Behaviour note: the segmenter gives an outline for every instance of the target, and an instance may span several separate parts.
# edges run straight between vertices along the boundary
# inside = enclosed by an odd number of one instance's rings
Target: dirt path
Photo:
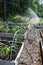
[[[24,41],[25,45],[20,58],[19,61],[19,65],[43,65],[41,63],[41,59],[40,48],[39,41],[35,41],[37,42],[34,41],[33,43],[29,44],[28,41],[29,40],[26,40]]]
[[[18,61],[19,61],[19,64],[17,65],[42,65],[41,55],[40,51],[39,38],[37,38],[37,40],[32,42],[31,44],[27,41],[29,40],[24,40],[24,45],[25,43],[23,51],[22,52],[21,56]],[[39,35],[39,34],[38,33],[38,35]]]
[[[41,60],[40,45],[39,45],[39,34],[38,34],[37,38],[38,37],[36,40],[34,40],[33,42],[31,42],[31,44],[30,43],[31,40],[30,41],[27,40],[24,40],[24,48],[23,50],[21,56],[18,61],[19,61],[18,65],[42,65],[42,60]],[[36,15],[35,13],[33,14],[33,11],[32,10],[28,10],[31,11],[30,17],[32,17],[32,19],[30,21],[31,24],[36,24],[39,23],[39,18]],[[28,29],[31,29],[32,28],[32,25],[31,26],[28,26]],[[30,35],[33,34],[33,30],[32,33]],[[31,28],[30,27],[31,27]],[[38,32],[39,33],[39,32]]]

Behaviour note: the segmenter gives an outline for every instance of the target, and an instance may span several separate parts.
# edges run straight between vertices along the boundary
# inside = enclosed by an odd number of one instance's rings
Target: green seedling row
[[[27,28],[22,28],[18,26],[13,27],[11,28],[4,26],[5,27],[0,27],[0,32],[9,33],[15,33],[18,29],[20,34],[21,32],[22,34],[25,33],[26,29]]]

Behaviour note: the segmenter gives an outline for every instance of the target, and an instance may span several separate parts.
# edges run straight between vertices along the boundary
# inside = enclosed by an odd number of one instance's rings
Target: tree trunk
[[[3,19],[5,22],[6,18],[6,0],[3,0]]]

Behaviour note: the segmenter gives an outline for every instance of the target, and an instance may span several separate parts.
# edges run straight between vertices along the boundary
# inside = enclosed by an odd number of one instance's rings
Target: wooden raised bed
[[[12,60],[9,60],[5,58],[7,60],[0,59],[0,65],[17,65],[18,64],[18,60],[21,54],[24,44],[25,43],[18,42],[20,43],[18,43],[20,48],[18,52],[17,51],[17,55],[14,56],[13,54],[13,58]],[[16,53],[13,52],[14,55]]]
[[[5,25],[3,24],[3,25],[1,25],[2,27],[5,26],[6,29],[6,25],[8,27],[8,31],[6,32],[5,31],[3,32],[3,31],[0,31],[0,38],[1,36],[5,36],[6,37],[6,36],[8,37],[9,36],[9,37],[12,37],[14,34],[18,29],[16,31],[14,30],[16,25],[16,24],[6,24]],[[22,27],[22,31],[20,30],[20,31],[18,31],[18,33],[17,33],[17,37],[19,41],[23,41],[25,36],[25,33],[26,31],[24,32],[23,28],[24,29],[24,26],[21,25],[18,25],[21,28]],[[12,30],[9,31],[9,27],[11,29],[14,28],[13,31]],[[27,29],[27,26],[26,26],[26,29]],[[5,29],[5,30],[7,30]],[[18,27],[17,28],[18,28]],[[2,30],[2,29],[1,29]]]
[[[41,55],[42,61],[42,65],[43,65],[43,40],[41,40],[40,45]]]
[[[24,43],[21,42],[16,42],[16,44],[14,44],[15,43],[15,38],[14,35],[9,35],[9,34],[6,34],[4,33],[2,36],[0,35],[0,38],[1,40],[0,40],[0,50],[3,50],[4,51],[4,56],[3,54],[2,51],[0,51],[0,53],[2,53],[2,55],[0,55],[0,65],[17,65],[18,64],[18,59],[20,57],[24,45]],[[5,52],[6,53],[6,51],[8,51],[9,47],[10,47],[10,51],[9,51],[9,54],[6,56]],[[2,49],[5,48],[4,50]],[[10,39],[10,40],[9,40]],[[9,41],[10,41],[10,42]],[[16,45],[16,46],[15,45]],[[6,48],[5,47],[6,47]]]

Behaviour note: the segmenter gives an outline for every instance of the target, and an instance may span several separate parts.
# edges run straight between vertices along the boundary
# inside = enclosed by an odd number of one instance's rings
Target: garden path
[[[37,37],[36,40],[34,40],[33,42],[31,42],[31,45],[30,42],[32,40],[28,41],[28,39],[25,39],[23,42],[24,42],[24,48],[19,59],[18,60],[19,62],[18,65],[42,65],[42,60],[41,60],[40,45],[39,45],[39,41],[40,41],[40,35],[39,35],[39,31],[37,31]],[[31,19],[30,22],[29,22],[30,24],[38,24],[39,23],[39,17],[30,8],[27,10],[27,13],[26,13],[28,15],[30,13],[30,17]],[[30,27],[33,27],[28,25],[28,29],[30,29]],[[32,32],[30,35],[33,34]],[[31,13],[30,12],[31,12]],[[33,31],[33,30],[32,30]],[[28,33],[29,34],[29,33]]]
[[[38,35],[37,37],[39,37],[37,39],[30,44],[28,40],[26,39],[22,42],[24,42],[24,48],[20,57],[18,61],[19,61],[18,65],[42,65],[41,55],[40,50],[39,40],[40,38],[39,31],[37,31]]]

